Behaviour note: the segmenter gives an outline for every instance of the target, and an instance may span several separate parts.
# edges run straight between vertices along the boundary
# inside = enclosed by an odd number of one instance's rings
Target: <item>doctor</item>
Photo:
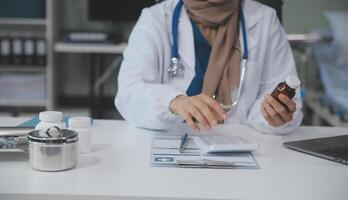
[[[198,131],[203,128],[210,130],[220,122],[229,123],[243,123],[251,126],[261,132],[276,134],[283,134],[291,132],[299,126],[302,120],[300,92],[291,100],[284,96],[279,97],[284,106],[269,95],[272,90],[289,75],[296,75],[294,60],[284,31],[273,9],[251,0],[166,0],[160,4],[144,9],[130,37],[128,46],[124,53],[124,58],[118,78],[118,92],[115,99],[115,104],[121,114],[129,123],[139,127],[162,130],[168,129],[181,123],[185,120],[193,130]]]

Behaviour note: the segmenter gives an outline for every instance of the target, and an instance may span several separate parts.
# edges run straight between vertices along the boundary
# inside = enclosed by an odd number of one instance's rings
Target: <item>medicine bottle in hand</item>
[[[278,85],[271,94],[272,97],[285,106],[279,99],[279,95],[282,94],[286,95],[289,99],[291,99],[295,96],[296,92],[296,89],[300,87],[300,80],[295,76],[291,75],[289,76],[288,76],[285,82],[282,82],[278,84]]]

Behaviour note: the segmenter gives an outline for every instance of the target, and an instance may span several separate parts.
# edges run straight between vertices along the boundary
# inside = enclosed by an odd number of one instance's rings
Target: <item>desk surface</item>
[[[333,135],[348,134],[348,129],[340,128],[308,127],[302,127],[292,134],[287,136],[276,136],[261,134],[246,126],[240,126],[222,125],[213,130],[217,133],[227,133],[242,136],[248,140],[260,144],[260,150],[253,154],[262,168],[258,170],[162,168],[150,166],[150,144],[153,131],[134,128],[121,121],[101,121],[97,120],[94,124],[94,147],[91,153],[80,156],[77,167],[71,170],[62,172],[41,172],[32,170],[27,163],[27,155],[18,153],[14,154],[0,154],[0,199],[62,199],[63,194],[65,199],[133,199],[242,199],[307,199],[336,199],[347,199],[348,171],[347,166],[286,149],[281,145],[284,141]],[[19,120],[0,118],[0,125],[14,125],[20,122]]]

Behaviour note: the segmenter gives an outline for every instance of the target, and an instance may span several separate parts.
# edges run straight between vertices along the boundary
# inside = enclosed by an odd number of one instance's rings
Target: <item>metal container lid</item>
[[[53,126],[49,128],[46,131],[38,130],[33,131],[28,134],[28,141],[47,144],[58,144],[73,143],[78,141],[78,134],[76,131],[65,129],[61,129],[57,126]]]

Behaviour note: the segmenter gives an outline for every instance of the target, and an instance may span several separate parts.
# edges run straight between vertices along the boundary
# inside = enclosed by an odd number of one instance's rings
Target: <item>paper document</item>
[[[189,136],[187,144],[185,146],[183,153],[179,153],[179,148],[181,136],[177,135],[155,135],[152,139],[152,145],[151,162],[153,166],[181,167],[209,168],[226,168],[249,169],[256,169],[260,167],[258,165],[251,153],[243,153],[239,152],[235,153],[219,153],[211,154],[205,153],[196,145],[194,141],[195,137],[201,137],[199,136]]]

